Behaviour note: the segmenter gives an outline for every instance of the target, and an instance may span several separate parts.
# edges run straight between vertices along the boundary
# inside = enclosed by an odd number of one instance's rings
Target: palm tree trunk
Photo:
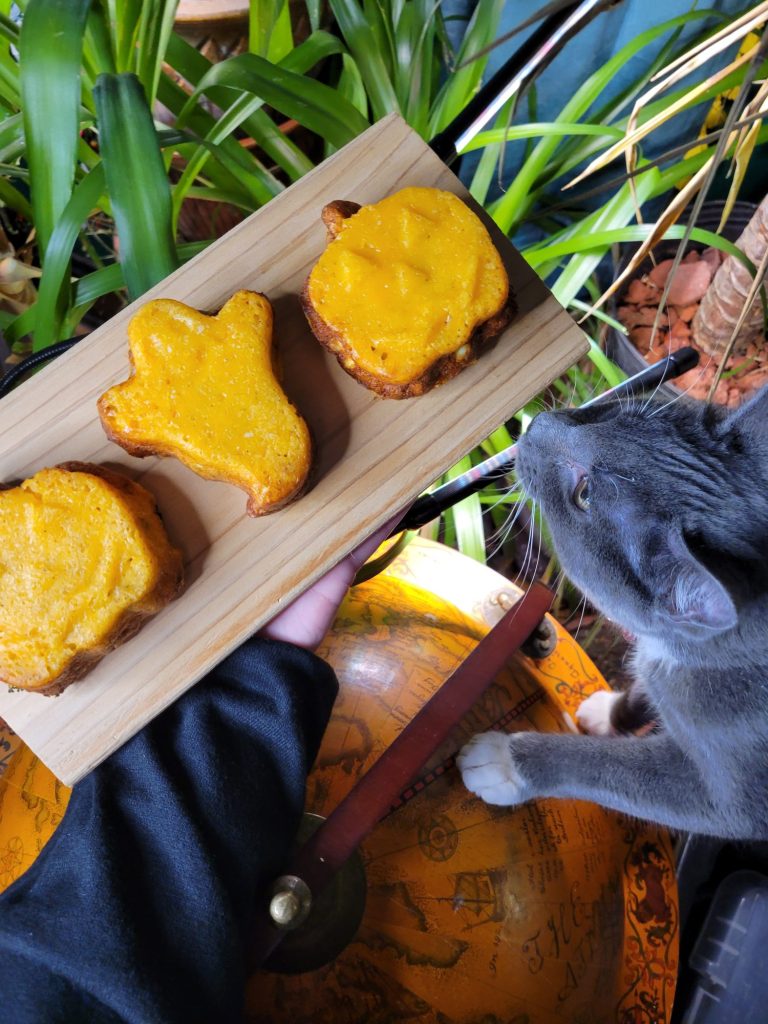
[[[741,313],[753,279],[749,272],[739,260],[729,255],[718,269],[691,324],[693,341],[705,352],[716,357],[723,353]],[[759,265],[768,247],[768,197],[766,195],[736,243],[755,265]],[[758,295],[752,306],[736,341],[733,351],[734,356],[744,355],[751,344],[764,335],[764,321],[762,305]]]

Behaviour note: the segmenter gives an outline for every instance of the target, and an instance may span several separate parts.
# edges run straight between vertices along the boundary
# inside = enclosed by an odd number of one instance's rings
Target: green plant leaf
[[[119,243],[119,257],[130,297],[135,299],[179,266],[171,228],[172,216],[170,188],[147,101],[139,79],[132,74],[100,75],[94,91],[98,120],[100,145]]]
[[[318,31],[321,23],[322,5],[322,0],[305,0],[305,4],[310,22],[310,28],[312,32]]]
[[[642,241],[646,239],[652,232],[654,225],[648,224],[632,225],[585,233],[552,245],[542,245],[524,252],[526,260],[535,268],[546,259],[604,248],[616,243]],[[755,270],[754,265],[737,246],[714,232],[705,229],[693,228],[691,234],[692,240],[714,247],[737,258],[754,274]],[[684,225],[672,225],[664,234],[665,239],[681,239],[687,230]]]
[[[488,58],[484,56],[469,63],[448,75],[445,83],[433,105],[430,121],[430,138],[444,129],[463,109],[479,89]],[[494,41],[498,31],[498,25],[504,6],[503,0],[480,0],[475,4],[472,16],[463,37],[455,64],[460,65]]]
[[[108,22],[110,27],[115,68],[117,73],[135,71],[135,57],[141,20],[141,15],[143,0],[102,0],[107,10]]]
[[[157,93],[159,80],[167,46],[173,27],[178,0],[143,0],[140,7],[141,13],[138,26],[138,38],[135,53],[135,72],[143,86],[150,108],[153,106]]]
[[[383,55],[383,48],[372,27],[373,19],[367,20],[359,4],[354,0],[329,0],[329,5],[342,35],[356,63],[366,87],[374,120],[378,120],[393,111],[402,112]]]
[[[429,122],[430,106],[437,67],[435,56],[438,15],[441,0],[411,0],[411,3],[403,4],[394,27],[394,85],[400,108],[409,125],[424,138],[429,138],[430,126]]]
[[[621,129],[608,125],[579,122],[540,122],[487,130],[480,133],[463,148],[461,152],[465,153],[491,145],[502,143],[516,139],[531,138],[540,138],[552,136],[561,137],[584,135],[615,139],[624,137]]]
[[[265,55],[268,60],[273,63],[280,63],[293,49],[294,44],[289,1],[284,0],[280,10],[270,39],[268,51]]]
[[[587,79],[563,108],[555,121],[570,123],[578,121],[600,97],[604,89],[635,55],[660,36],[690,21],[692,17],[689,13],[666,21],[647,30],[636,37],[591,75]],[[548,167],[558,146],[558,137],[551,136],[542,139],[525,162],[494,210],[494,218],[505,233],[509,233],[521,222],[531,205],[533,192],[538,178]]]
[[[338,92],[348,100],[362,115],[366,116],[368,107],[367,96],[360,72],[353,58],[345,52],[342,56],[342,68],[337,85]]]
[[[97,3],[91,5],[86,25],[83,47],[83,66],[87,73],[91,87],[100,73],[117,73],[117,67],[115,62],[112,41],[106,17],[106,10],[101,4]],[[87,94],[88,90],[83,90],[83,102],[87,103],[89,98]]]
[[[626,374],[614,363],[607,357],[600,347],[593,339],[589,339],[589,347],[588,357],[597,369],[603,376],[610,387],[615,387],[626,378]],[[616,321],[614,322],[622,332],[626,329]]]
[[[31,176],[31,198],[41,258],[43,262],[52,232],[71,195],[74,179],[78,137],[80,102],[80,69],[83,36],[90,0],[30,0],[25,12],[19,41],[22,108],[27,159]]]
[[[288,5],[282,0],[250,0],[249,7],[250,14],[249,21],[249,41],[248,48],[250,52],[260,57],[269,58],[271,40],[281,12]]]
[[[6,176],[12,174],[17,177],[21,177],[17,168],[0,165],[0,201],[5,206],[12,209],[31,222],[33,221],[33,213],[32,208],[26,196],[13,186]]]
[[[329,86],[283,67],[275,65],[253,54],[245,53],[213,66],[200,81],[192,97],[193,101],[211,85],[228,86],[254,95],[338,147],[345,145],[369,126],[365,118],[345,99]]]
[[[482,518],[482,508],[479,496],[476,492],[454,505],[445,515],[446,523],[450,520],[455,534],[455,544],[462,553],[480,562],[485,562],[486,558],[484,528]],[[444,478],[447,482],[472,468],[471,458],[466,456],[450,469]]]
[[[504,146],[501,142],[495,144],[489,143],[483,150],[474,173],[469,189],[472,195],[481,205],[485,206],[495,171],[499,165],[503,166]],[[501,130],[507,127],[515,102],[514,96],[500,110],[494,123],[496,129]]]
[[[106,185],[103,165],[99,164],[76,187],[51,236],[48,255],[39,287],[36,314],[33,350],[38,351],[61,339],[60,331],[66,306],[58,301],[66,282],[72,251],[83,223],[97,203]]]

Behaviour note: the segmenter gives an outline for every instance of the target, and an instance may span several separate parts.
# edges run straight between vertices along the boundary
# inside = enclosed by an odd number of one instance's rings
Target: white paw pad
[[[523,779],[513,758],[511,736],[500,732],[486,732],[475,736],[462,748],[457,757],[457,765],[461,773],[466,788],[488,803],[507,806],[516,804],[525,800]]]
[[[593,736],[617,736],[618,732],[612,724],[611,719],[612,710],[616,703],[623,698],[623,694],[605,690],[601,690],[594,693],[584,700],[576,711],[576,719],[582,730]]]

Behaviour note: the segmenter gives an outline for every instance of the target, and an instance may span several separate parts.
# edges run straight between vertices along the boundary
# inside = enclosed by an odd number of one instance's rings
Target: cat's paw
[[[474,736],[459,752],[456,761],[466,788],[489,804],[509,806],[524,802],[530,797],[528,787],[514,753],[514,738],[506,733],[491,731]]]
[[[601,690],[592,694],[582,702],[576,711],[575,716],[578,724],[584,732],[594,736],[616,736],[620,733],[613,725],[611,719],[612,710],[617,702],[622,699],[623,693]]]

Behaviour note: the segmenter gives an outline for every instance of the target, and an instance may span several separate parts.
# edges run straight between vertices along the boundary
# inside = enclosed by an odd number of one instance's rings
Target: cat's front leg
[[[637,732],[642,729],[647,730],[655,724],[657,716],[656,712],[650,700],[638,684],[634,684],[624,691],[597,690],[582,702],[576,712],[576,720],[585,733],[596,736],[615,736]]]
[[[459,752],[457,763],[467,788],[490,804],[515,805],[534,798],[561,797],[588,800],[629,815],[683,830],[725,836],[750,835],[752,825],[747,815],[734,806],[719,806],[714,803],[698,770],[668,735],[660,734],[642,738],[600,738],[534,733],[507,734],[492,732],[477,735]]]
[[[533,791],[530,780],[526,777],[525,768],[516,753],[518,734],[511,735],[496,730],[475,735],[459,752],[456,761],[466,788],[483,799],[487,803],[508,806],[519,804],[540,795]]]

